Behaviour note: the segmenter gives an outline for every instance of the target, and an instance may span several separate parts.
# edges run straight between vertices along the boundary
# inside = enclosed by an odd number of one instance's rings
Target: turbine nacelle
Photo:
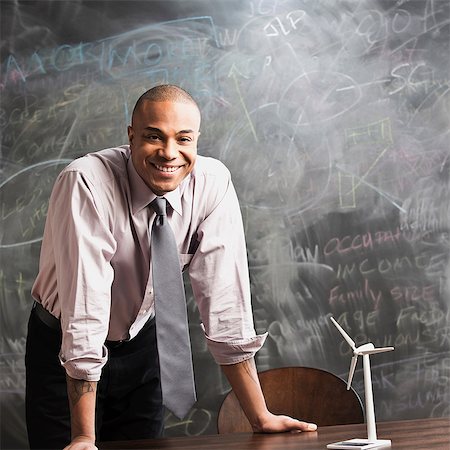
[[[362,355],[367,352],[375,349],[374,344],[370,343],[366,343],[354,349],[354,354],[361,355]]]
[[[380,347],[376,348],[372,343],[368,343],[360,346],[354,350],[354,354],[358,355],[372,354],[381,353],[394,350],[394,347]]]

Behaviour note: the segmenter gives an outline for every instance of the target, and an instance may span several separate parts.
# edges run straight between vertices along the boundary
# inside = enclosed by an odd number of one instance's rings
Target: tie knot
[[[166,214],[167,202],[165,198],[161,198],[157,197],[152,203],[151,201],[151,205],[157,216],[166,216]]]

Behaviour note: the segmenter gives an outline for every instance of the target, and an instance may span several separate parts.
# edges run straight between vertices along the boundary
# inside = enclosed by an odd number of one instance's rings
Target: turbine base
[[[344,450],[348,450],[353,449],[351,450],[363,449],[365,450],[383,448],[387,448],[391,447],[391,440],[382,440],[378,439],[376,440],[362,439],[358,439],[354,438],[356,439],[352,439],[329,444],[327,446],[328,449]]]

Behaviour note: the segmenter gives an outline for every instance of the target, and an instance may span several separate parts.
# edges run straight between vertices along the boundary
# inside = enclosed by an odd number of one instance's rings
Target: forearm
[[[252,358],[238,364],[221,366],[238,400],[252,427],[253,431],[271,433],[275,432],[298,431],[316,431],[317,425],[309,423],[283,415],[274,415],[268,410],[258,377],[254,360]]]
[[[74,379],[66,375],[67,387],[71,417],[71,430],[72,442],[75,440],[79,441],[95,443],[95,418],[96,396],[97,382],[93,382]]]
[[[221,365],[222,369],[228,380],[240,403],[242,408],[248,419],[254,431],[261,431],[261,426],[264,417],[269,413],[261,388],[254,360],[252,358],[237,364],[229,365]]]

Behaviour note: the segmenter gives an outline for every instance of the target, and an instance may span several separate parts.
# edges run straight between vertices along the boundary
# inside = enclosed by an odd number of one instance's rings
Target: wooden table
[[[178,437],[144,440],[115,442],[99,444],[99,449],[144,449],[219,450],[311,450],[326,449],[326,444],[352,438],[366,438],[366,424],[357,425],[348,425],[321,427],[316,432],[296,433],[262,434],[241,433],[217,435],[204,435],[193,437]],[[450,418],[434,418],[404,421],[383,422],[377,423],[377,434],[380,439],[392,439],[392,449],[415,450],[428,450],[433,449],[450,450]]]

